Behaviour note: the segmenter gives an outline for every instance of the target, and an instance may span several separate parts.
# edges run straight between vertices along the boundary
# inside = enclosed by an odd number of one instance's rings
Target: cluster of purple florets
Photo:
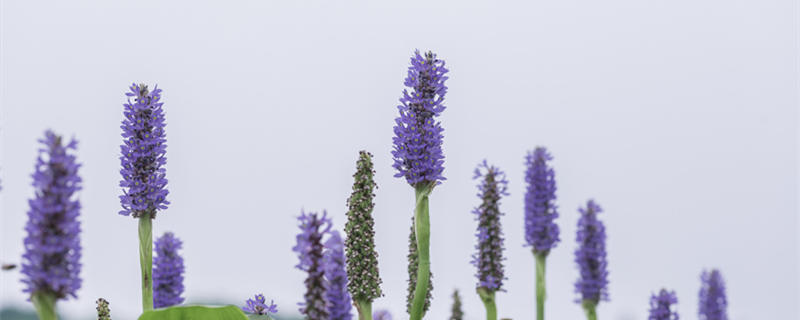
[[[473,210],[478,222],[477,236],[478,242],[476,246],[477,252],[473,256],[472,264],[477,267],[478,287],[485,288],[491,291],[501,290],[504,278],[503,260],[504,240],[499,217],[503,215],[499,208],[501,197],[507,195],[507,182],[504,172],[494,166],[489,166],[485,160],[475,169],[474,179],[483,178],[478,186],[479,191],[477,195],[481,200],[481,204]]]
[[[699,294],[700,305],[699,306],[699,312],[700,320],[727,320],[727,301],[724,281],[719,271],[714,269],[709,272],[705,270],[701,276],[702,285]]]
[[[74,139],[65,144],[62,137],[47,130],[44,139],[38,141],[44,146],[39,151],[33,175],[34,198],[29,200],[28,220],[25,226],[27,234],[24,240],[24,251],[21,271],[24,276],[22,281],[25,285],[24,292],[32,294],[39,293],[50,295],[58,299],[63,299],[69,296],[76,297],[76,292],[81,286],[80,269],[81,246],[79,236],[81,223],[77,220],[81,207],[80,202],[74,198],[75,193],[81,189],[81,179],[78,175],[79,165],[74,154],[78,144]]]
[[[555,203],[556,195],[555,171],[547,163],[553,158],[544,147],[537,147],[533,152],[529,152],[526,157],[526,171],[525,178],[527,186],[525,197],[525,235],[527,244],[533,247],[536,253],[546,254],[555,247],[559,240],[559,227],[554,221],[558,216],[557,207]]]
[[[597,303],[601,300],[608,300],[607,288],[608,282],[608,276],[605,245],[606,239],[605,225],[596,217],[603,210],[592,200],[588,200],[586,208],[579,209],[581,216],[578,223],[577,240],[579,247],[575,252],[575,260],[579,267],[580,276],[575,285],[576,292],[580,294],[581,301]]]
[[[153,295],[155,308],[162,308],[180,304],[185,300],[182,296],[184,289],[183,280],[184,266],[183,259],[177,251],[182,248],[182,243],[180,239],[176,238],[173,233],[168,232],[155,241],[155,251],[156,255],[153,260]]]
[[[278,312],[277,305],[272,301],[268,304],[266,304],[266,300],[264,294],[256,294],[253,299],[248,299],[245,303],[247,304],[241,309],[246,312],[258,315],[267,315],[274,314]]]
[[[447,69],[443,60],[438,59],[431,51],[422,55],[417,50],[412,58],[405,84],[410,90],[404,90],[398,107],[400,115],[396,120],[396,124],[394,128],[395,137],[393,138],[394,146],[392,153],[394,160],[393,167],[398,171],[395,177],[405,177],[409,184],[416,185],[423,183],[437,183],[445,179],[442,174],[443,170],[444,156],[442,151],[443,129],[439,121],[435,120],[445,108],[443,102],[447,89],[445,85]]]
[[[679,318],[677,311],[673,310],[672,306],[673,306],[678,302],[677,297],[674,291],[668,291],[662,288],[659,293],[652,295],[650,302],[650,307],[648,320],[678,320]]]
[[[329,238],[325,243],[326,250],[324,254],[325,276],[327,281],[326,298],[328,302],[329,319],[334,320],[349,320],[352,318],[351,309],[351,297],[347,289],[348,281],[346,270],[344,248],[342,239],[337,231],[332,231]]]
[[[137,217],[146,214],[150,214],[150,219],[154,217],[157,210],[166,209],[169,203],[166,199],[168,192],[166,188],[167,181],[165,177],[166,149],[165,119],[160,100],[162,91],[156,87],[151,91],[144,85],[132,84],[128,93],[128,102],[124,104],[124,119],[121,126],[122,130],[123,143],[121,147],[121,174],[123,178],[120,183],[124,191],[120,198],[122,206],[121,215]]]

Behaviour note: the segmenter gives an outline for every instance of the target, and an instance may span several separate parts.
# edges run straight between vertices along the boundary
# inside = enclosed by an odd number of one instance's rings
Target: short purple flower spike
[[[704,270],[701,276],[702,284],[699,294],[699,316],[700,320],[727,320],[727,301],[724,281],[719,270],[713,269],[709,272]]]
[[[472,264],[476,266],[478,270],[476,274],[478,281],[477,287],[495,291],[501,290],[504,278],[503,253],[503,235],[499,217],[503,215],[499,208],[501,197],[508,195],[506,174],[496,167],[488,165],[485,159],[475,170],[474,179],[483,178],[478,187],[479,191],[477,195],[482,201],[480,206],[476,207],[473,211],[479,224],[477,232],[478,243],[475,248],[479,251],[473,257]]]
[[[650,302],[649,320],[678,320],[679,318],[677,311],[673,310],[672,306],[678,302],[677,297],[674,291],[671,292],[661,288],[659,294],[652,295]]]
[[[154,291],[153,295],[155,308],[162,308],[180,304],[185,300],[181,296],[184,290],[183,280],[184,266],[183,259],[177,251],[182,248],[182,241],[175,237],[173,233],[168,232],[155,241],[155,248],[156,256],[153,260],[153,285]]]
[[[128,102],[124,104],[124,119],[121,126],[123,131],[122,135],[124,143],[121,147],[121,171],[122,178],[120,185],[124,190],[120,198],[123,210],[118,213],[127,216],[132,215],[137,218],[145,214],[150,214],[150,218],[154,218],[157,210],[166,209],[169,203],[166,199],[168,192],[166,188],[167,181],[165,177],[166,149],[165,119],[160,100],[162,91],[156,87],[149,92],[147,86],[133,84],[130,88],[131,92],[125,93],[128,98]]]
[[[74,139],[65,145],[61,137],[48,130],[44,139],[38,141],[44,145],[39,151],[33,175],[34,198],[29,200],[28,220],[25,227],[27,234],[24,240],[24,251],[21,270],[25,287],[22,292],[33,294],[44,294],[59,299],[65,299],[69,296],[76,298],[76,292],[81,286],[80,269],[81,246],[79,235],[81,230],[78,218],[81,207],[80,203],[74,196],[77,191],[81,190],[81,179],[78,175],[79,165],[74,154],[78,144]]]
[[[300,261],[296,267],[301,270],[306,271],[308,275],[305,281],[306,288],[306,292],[304,296],[304,302],[300,303],[301,308],[298,310],[310,320],[327,320],[329,317],[328,305],[326,297],[327,283],[325,277],[325,267],[323,259],[323,245],[322,240],[325,235],[329,233],[332,223],[324,210],[322,216],[315,213],[302,213],[298,219],[300,223],[299,227],[301,231],[296,237],[297,243],[293,249],[298,255]]]
[[[394,128],[394,147],[392,154],[394,161],[393,167],[398,171],[394,177],[405,177],[408,183],[415,186],[422,183],[438,183],[445,179],[442,174],[443,170],[444,156],[442,151],[443,129],[440,123],[434,118],[439,116],[445,108],[443,103],[447,88],[444,83],[448,79],[446,75],[448,71],[443,60],[438,59],[434,53],[428,51],[423,57],[418,50],[412,58],[405,84],[411,91],[404,89],[398,108],[400,113]]]
[[[272,300],[269,305],[265,303],[266,300],[263,294],[256,294],[254,299],[248,299],[245,306],[241,308],[244,312],[259,315],[269,315],[274,314],[278,312],[277,306]]]
[[[555,203],[556,195],[555,171],[547,163],[553,158],[544,147],[537,147],[533,152],[529,152],[526,157],[526,174],[525,178],[527,186],[525,197],[525,236],[528,245],[533,247],[534,252],[545,254],[555,247],[559,240],[559,227],[554,221],[558,216],[557,207]]]
[[[580,273],[580,277],[575,285],[576,292],[581,295],[581,301],[596,304],[601,300],[608,300],[608,295],[607,291],[608,279],[605,242],[606,238],[605,225],[596,217],[603,210],[592,200],[588,200],[586,209],[580,208],[581,217],[578,223],[577,240],[579,247],[575,252],[575,261],[578,265]]]
[[[351,297],[347,289],[348,277],[345,268],[345,259],[343,243],[338,231],[332,231],[330,237],[325,243],[326,249],[324,255],[325,271],[325,275],[327,282],[326,298],[328,303],[329,320],[348,320],[352,319],[351,306]]]

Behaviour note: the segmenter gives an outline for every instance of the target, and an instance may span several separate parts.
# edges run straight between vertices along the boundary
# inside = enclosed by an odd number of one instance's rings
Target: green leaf
[[[248,320],[248,317],[244,314],[242,310],[235,306],[229,305],[230,306],[218,307],[194,306],[179,306],[153,310],[144,312],[138,319],[141,320]]]

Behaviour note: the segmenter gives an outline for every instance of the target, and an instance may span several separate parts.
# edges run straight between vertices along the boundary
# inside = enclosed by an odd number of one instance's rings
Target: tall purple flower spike
[[[348,277],[345,268],[345,259],[343,243],[338,231],[332,231],[330,237],[325,243],[326,249],[324,255],[325,271],[324,271],[327,284],[326,297],[328,304],[329,320],[348,320],[352,319],[351,306],[352,304],[351,297],[347,289]]]
[[[182,241],[176,237],[171,232],[167,232],[155,241],[155,249],[156,255],[153,260],[153,295],[155,308],[162,308],[180,304],[185,300],[181,296],[184,290],[183,280],[184,266],[183,259],[177,251],[182,248]]]
[[[296,267],[301,270],[305,271],[308,275],[305,281],[306,288],[306,292],[304,296],[304,302],[300,303],[301,308],[298,310],[310,320],[327,320],[329,317],[328,305],[326,297],[327,283],[325,276],[325,267],[323,259],[323,237],[328,234],[331,228],[331,221],[327,216],[325,211],[321,216],[316,213],[302,213],[298,219],[300,223],[299,227],[301,232],[296,236],[297,244],[292,250],[298,254],[299,262]]]
[[[266,300],[263,294],[256,294],[254,299],[248,299],[245,306],[241,308],[244,312],[260,315],[269,315],[274,314],[278,312],[277,305],[272,301],[268,304],[266,304]]]
[[[678,312],[671,307],[678,303],[677,297],[674,291],[668,291],[665,289],[661,289],[658,295],[653,294],[650,301],[649,320],[679,320]]]
[[[557,207],[555,203],[556,195],[555,171],[547,163],[553,158],[544,147],[537,147],[533,152],[529,152],[526,157],[526,174],[525,178],[527,186],[525,197],[525,236],[527,244],[533,247],[535,253],[546,254],[557,245],[559,238],[559,227],[554,221],[558,216]]]
[[[502,290],[502,284],[505,279],[503,261],[504,239],[499,217],[503,215],[499,208],[501,197],[508,195],[506,174],[496,167],[488,165],[485,159],[475,170],[474,179],[483,178],[478,186],[479,191],[477,195],[482,201],[480,206],[476,207],[473,211],[479,224],[476,235],[478,240],[476,247],[477,253],[473,255],[472,264],[477,267],[478,287],[494,291]]]
[[[75,193],[82,189],[82,181],[78,174],[79,167],[74,154],[77,148],[77,142],[72,140],[64,146],[63,138],[50,131],[45,131],[45,138],[38,141],[44,145],[39,151],[33,175],[34,198],[29,200],[28,220],[25,227],[24,249],[21,271],[23,275],[24,292],[32,295],[37,293],[49,295],[57,299],[76,298],[76,292],[81,286],[80,269],[81,247],[79,235],[81,230],[78,218],[81,207],[80,202],[75,197]]]
[[[123,189],[123,193],[120,197],[122,209],[119,213],[126,216],[132,215],[136,218],[148,213],[154,219],[157,210],[166,209],[169,203],[166,199],[168,192],[166,188],[167,181],[165,177],[166,149],[165,119],[160,100],[162,91],[156,87],[149,92],[147,86],[132,84],[128,93],[128,101],[124,105],[124,119],[121,126],[124,143],[121,146],[121,171],[122,178],[120,185]]]
[[[608,300],[607,286],[608,284],[608,276],[605,245],[606,239],[605,225],[596,217],[603,210],[592,200],[587,201],[587,208],[580,208],[581,217],[578,223],[577,240],[579,247],[575,252],[575,261],[579,266],[580,276],[575,285],[576,292],[580,294],[581,298],[580,302],[590,302],[596,304],[601,300]]]
[[[443,129],[440,123],[435,118],[440,116],[445,107],[443,103],[447,88],[444,83],[448,79],[446,75],[448,71],[443,60],[438,59],[432,52],[427,52],[424,56],[417,50],[412,58],[405,84],[409,89],[404,90],[398,107],[400,115],[396,118],[394,143],[392,154],[394,161],[393,167],[397,170],[395,177],[405,177],[409,184],[415,185],[422,183],[438,183],[445,179],[442,174],[443,170],[444,156],[442,151]]]
[[[719,270],[713,269],[709,272],[704,270],[701,276],[702,284],[699,294],[699,316],[700,320],[727,320],[727,301],[724,281]]]

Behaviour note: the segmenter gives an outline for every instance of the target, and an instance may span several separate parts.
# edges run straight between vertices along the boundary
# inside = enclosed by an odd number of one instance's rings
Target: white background
[[[508,171],[511,195],[503,201],[508,292],[498,294],[499,316],[532,320],[534,307],[534,259],[523,242],[523,155],[538,144],[549,147],[555,158],[563,240],[548,259],[548,319],[581,319],[583,311],[573,301],[576,208],[592,196],[604,207],[608,234],[611,301],[599,307],[600,319],[645,319],[650,294],[663,286],[677,290],[682,319],[696,319],[700,270],[718,266],[727,280],[730,319],[798,319],[797,168],[797,3],[789,0],[643,0],[490,2],[403,1],[392,4],[362,1],[255,1],[210,5],[193,1],[139,1],[50,2],[2,0],[0,157],[2,262],[19,262],[37,140],[47,127],[80,140],[78,157],[82,164],[83,285],[78,299],[58,303],[64,315],[91,316],[97,297],[109,299],[115,319],[135,319],[140,307],[136,220],[118,215],[120,124],[125,91],[131,82],[159,83],[166,104],[170,206],[153,223],[156,236],[170,229],[185,241],[187,301],[240,303],[258,291],[278,302],[282,315],[295,314],[304,289],[292,248],[299,211],[327,209],[341,229],[358,149],[374,152],[377,175],[376,238],[386,296],[375,302],[375,308],[389,308],[397,320],[405,317],[407,239],[414,193],[404,180],[393,178],[390,155],[392,127],[410,55],[415,48],[435,50],[451,69],[444,122],[447,181],[431,197],[434,303],[428,319],[446,319],[453,288],[462,289],[468,319],[482,319],[484,310],[475,292],[474,267],[469,264],[475,240],[471,208],[479,203],[471,170],[484,158]],[[19,272],[3,272],[1,304],[30,307],[21,291]]]

